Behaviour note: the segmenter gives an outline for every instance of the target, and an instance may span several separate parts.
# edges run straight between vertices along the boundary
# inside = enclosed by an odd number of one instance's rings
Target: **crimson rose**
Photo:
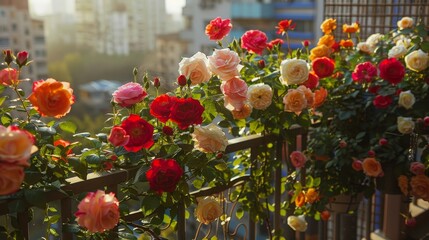
[[[374,98],[373,103],[373,105],[377,108],[381,109],[383,108],[387,108],[392,102],[392,98],[390,96],[386,96],[378,95]]]
[[[380,77],[390,83],[395,85],[401,82],[405,75],[405,68],[401,62],[395,58],[391,58],[387,59],[384,59],[384,60],[380,62],[379,67],[380,73]]]
[[[130,116],[122,122],[121,127],[125,130],[127,135],[129,135],[129,141],[124,147],[127,151],[136,152],[144,148],[148,149],[152,146],[154,142],[152,136],[153,138],[154,127],[146,121],[139,116],[135,114],[130,114]]]
[[[321,57],[313,60],[312,65],[313,70],[320,79],[331,76],[333,74],[335,67],[335,62],[331,58],[325,57]]]
[[[166,94],[162,94],[154,99],[152,103],[150,105],[150,114],[158,119],[163,123],[167,122],[170,116],[171,108],[173,106],[177,99],[176,97],[173,97]]]
[[[183,130],[189,127],[189,125],[196,124],[202,124],[202,113],[204,112],[204,108],[199,101],[192,98],[178,98],[174,105],[173,105],[171,109],[170,118],[173,122],[177,123],[179,128]]]
[[[183,171],[179,164],[173,159],[154,159],[151,164],[150,169],[146,173],[146,177],[150,184],[150,188],[160,194],[164,192],[173,192],[175,189],[180,179],[183,174]]]

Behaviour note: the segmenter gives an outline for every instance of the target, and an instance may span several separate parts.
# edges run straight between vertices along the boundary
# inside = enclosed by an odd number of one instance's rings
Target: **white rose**
[[[203,82],[207,82],[211,77],[211,74],[207,67],[208,63],[208,62],[207,58],[205,54],[200,52],[195,53],[191,58],[183,58],[179,64],[179,73],[185,76],[191,81],[191,85],[195,85],[200,84]]]
[[[301,216],[289,216],[287,220],[288,224],[293,230],[301,232],[305,232],[307,228],[307,223],[304,215],[299,215]]]
[[[195,142],[195,148],[203,152],[213,153],[219,151],[225,151],[226,146],[228,145],[228,141],[225,135],[221,128],[216,125],[212,123],[206,126],[195,126],[194,131],[192,134],[192,137]]]
[[[397,41],[396,40],[396,44],[395,42],[396,46],[400,46],[401,45],[405,47],[407,49],[411,46],[412,42],[410,38],[404,37],[402,34]]]
[[[403,17],[402,19],[397,22],[397,27],[398,25],[399,29],[411,28],[413,26],[414,22],[414,20],[412,18],[408,17]]]
[[[359,42],[356,47],[358,50],[368,54],[372,54],[373,52],[373,48],[366,42]]]
[[[403,134],[408,134],[412,133],[412,132],[414,128],[415,124],[412,120],[412,118],[408,117],[398,117],[397,119],[398,131]]]
[[[195,215],[198,221],[207,225],[218,218],[222,215],[222,208],[220,204],[215,197],[209,196],[208,197],[200,198],[197,199],[198,203],[197,207],[195,211]]]
[[[305,60],[299,59],[286,59],[281,62],[280,71],[280,75],[281,73],[280,79],[284,84],[289,85],[296,84],[300,84],[304,82],[308,79],[309,72],[309,68],[307,63]]]
[[[419,72],[424,70],[428,67],[429,63],[429,55],[421,50],[422,49],[420,49],[412,52],[405,57],[405,61],[407,68],[408,68],[416,72]]]
[[[209,64],[208,65],[209,69],[215,74],[218,75],[221,80],[226,81],[230,80],[232,78],[239,76],[240,74],[239,72],[242,67],[239,63],[241,61],[237,53],[227,48],[223,49],[215,49],[212,55],[208,57]]]
[[[415,101],[415,97],[411,92],[410,90],[406,91],[402,91],[399,96],[398,104],[403,107],[407,109],[409,109],[414,105]]]
[[[391,58],[396,58],[398,59],[402,57],[406,54],[407,50],[404,45],[398,45],[391,48],[388,53],[388,57]]]
[[[259,110],[263,110],[267,108],[272,102],[273,93],[272,88],[268,85],[267,84],[259,83],[260,84],[255,84],[250,86],[248,89],[247,94],[247,98],[252,107]]]
[[[375,49],[378,43],[383,37],[383,35],[379,33],[376,33],[371,35],[367,38],[366,43],[369,44],[372,49]]]

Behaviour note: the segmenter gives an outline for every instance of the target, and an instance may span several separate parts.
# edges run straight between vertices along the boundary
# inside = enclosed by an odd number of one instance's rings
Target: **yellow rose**
[[[368,54],[372,54],[373,52],[373,48],[366,42],[359,42],[356,47],[360,51]]]
[[[296,84],[300,84],[304,82],[308,79],[309,73],[309,67],[306,61],[301,59],[286,59],[281,62],[280,71],[280,75],[281,73],[280,79],[284,84],[289,85]]]
[[[191,83],[191,85],[195,85],[200,84],[203,82],[207,82],[211,77],[211,74],[208,69],[208,60],[205,54],[200,52],[195,53],[191,58],[184,58],[180,61],[179,66],[179,73],[185,76],[190,79]]]
[[[420,49],[412,52],[405,57],[405,61],[407,68],[408,68],[416,72],[419,72],[425,70],[429,65],[429,55],[421,50],[422,49]]]
[[[399,45],[392,47],[388,52],[388,57],[391,58],[396,58],[398,59],[402,57],[406,54],[407,50],[404,45]]]
[[[336,19],[330,18],[322,22],[321,26],[320,27],[323,33],[324,32],[325,34],[329,34],[336,29],[337,25],[336,24]]]
[[[415,102],[415,97],[411,92],[410,90],[406,91],[402,91],[399,96],[398,104],[403,107],[407,109],[411,109]]]
[[[403,134],[410,134],[414,129],[415,124],[412,120],[412,118],[406,117],[398,117],[397,119],[397,123],[398,131]]]
[[[429,201],[429,177],[425,175],[418,175],[413,177],[412,177],[410,182],[411,190],[411,194],[418,198],[420,198],[426,201]]]
[[[414,20],[412,18],[408,17],[403,17],[402,19],[397,22],[397,27],[398,25],[399,29],[411,28],[413,26],[414,22]]]
[[[319,45],[315,47],[310,51],[310,57],[309,55],[310,60],[312,60],[316,58],[322,57],[326,57],[330,55],[333,49],[325,45]]]
[[[301,232],[305,232],[307,228],[307,224],[308,225],[305,219],[305,216],[303,215],[299,215],[301,216],[289,216],[287,220],[288,224],[293,230]]]
[[[215,124],[212,123],[206,126],[195,126],[194,131],[192,134],[192,137],[195,142],[195,148],[203,152],[211,153],[219,151],[225,151],[226,146],[228,145],[228,141],[226,137],[224,132]]]
[[[250,86],[248,89],[247,94],[247,98],[252,107],[259,110],[263,110],[267,108],[272,102],[273,93],[272,89],[269,85],[261,83],[257,84],[255,84]]]
[[[15,127],[8,127],[0,126],[0,162],[3,162],[15,164],[23,166],[29,166],[28,160],[33,152],[37,149],[33,144],[34,143],[31,134],[23,130],[21,130]]]
[[[207,225],[218,218],[222,215],[222,208],[220,204],[215,197],[209,196],[211,197],[198,198],[198,203],[197,207],[195,211],[195,215],[198,221]]]
[[[324,45],[330,48],[335,44],[335,39],[333,35],[325,35],[323,36],[319,39],[317,46],[318,45]]]
[[[309,188],[306,193],[305,196],[305,200],[306,202],[311,204],[318,200],[319,200],[319,195],[316,189],[314,188]]]

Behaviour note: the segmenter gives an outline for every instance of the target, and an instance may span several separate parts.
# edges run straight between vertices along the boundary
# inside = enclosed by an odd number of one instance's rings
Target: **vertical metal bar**
[[[356,213],[352,214],[348,214],[344,213],[340,215],[340,238],[338,238],[342,240],[351,239],[357,239],[357,215]]]
[[[178,240],[186,240],[185,225],[185,209],[183,201],[178,203],[177,223],[177,234]]]
[[[274,227],[276,235],[280,232],[281,228],[281,218],[280,214],[281,196],[281,183],[282,173],[283,161],[282,157],[283,139],[279,137],[276,142],[276,160],[281,165],[277,167],[275,171],[275,190],[274,194],[275,194],[274,198],[275,198],[274,202],[275,206],[274,217]]]
[[[251,215],[252,209],[249,209],[249,239],[251,240],[255,240],[256,238],[256,224],[251,217]],[[256,163],[256,159],[258,154],[258,152],[257,148],[251,148],[251,154],[250,156],[252,164],[251,165],[250,172],[250,176],[252,176],[254,163]],[[250,184],[252,184],[251,182]]]
[[[365,228],[366,232],[365,233],[365,237],[366,239],[370,239],[370,235],[372,231],[372,221],[373,217],[372,210],[372,198],[371,198],[369,199],[368,200],[365,209]]]
[[[72,218],[71,203],[71,198],[63,198],[60,203],[61,205],[61,227],[62,239],[66,240],[70,240],[73,239],[73,234],[70,232],[65,232],[63,229],[64,224],[65,224],[69,223]]]
[[[29,210],[27,209],[23,210],[25,211],[19,212],[17,214],[17,219],[20,230],[24,239],[29,239],[29,229],[28,225],[29,221]]]

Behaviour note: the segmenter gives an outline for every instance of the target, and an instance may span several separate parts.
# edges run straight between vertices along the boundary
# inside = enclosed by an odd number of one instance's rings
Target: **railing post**
[[[65,232],[63,229],[63,226],[68,223],[69,223],[72,218],[71,203],[71,198],[70,198],[66,197],[68,198],[63,198],[60,203],[61,205],[61,225],[62,239],[66,240],[70,240],[73,239],[73,233],[69,232]]]
[[[180,240],[186,240],[185,223],[186,219],[185,218],[185,210],[184,203],[182,202],[180,202],[176,205],[178,206],[177,221],[177,239]]]
[[[25,211],[19,212],[17,214],[17,219],[19,226],[21,232],[23,237],[25,240],[29,240],[29,229],[28,225],[29,221],[29,215],[28,217],[29,212],[28,209],[23,210]]]

